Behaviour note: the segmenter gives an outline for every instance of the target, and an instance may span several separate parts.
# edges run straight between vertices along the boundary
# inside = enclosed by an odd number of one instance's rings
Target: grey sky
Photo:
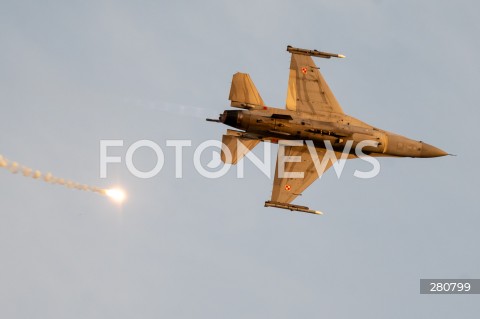
[[[475,139],[479,115],[479,4],[472,1],[271,1],[70,1],[2,1],[0,13],[0,153],[23,164],[76,181],[106,187],[118,183],[128,190],[129,199],[121,209],[101,196],[50,185],[0,171],[0,317],[5,318],[353,318],[477,318],[480,308],[477,295],[419,296],[419,278],[480,278],[479,232],[480,216],[478,148]],[[380,175],[371,181],[354,178],[352,171],[370,166],[352,160],[340,180],[330,171],[295,202],[326,212],[322,217],[263,208],[263,202],[269,198],[272,182],[248,163],[244,180],[236,179],[234,170],[221,179],[207,180],[193,171],[191,148],[185,152],[185,179],[174,179],[174,151],[165,147],[166,139],[192,139],[194,146],[208,139],[219,138],[226,128],[170,108],[176,105],[215,115],[228,107],[228,93],[232,74],[238,71],[249,73],[267,104],[280,107],[285,104],[289,57],[286,45],[344,53],[347,59],[317,61],[344,110],[368,123],[424,141],[459,156],[434,159],[382,159]],[[108,180],[99,179],[99,139],[125,139],[125,147],[111,153],[124,155],[128,145],[140,139],[152,139],[165,149],[167,163],[159,175],[146,181],[133,177],[123,165],[110,165]],[[139,150],[134,159],[139,168],[150,169],[155,158],[149,150]]]

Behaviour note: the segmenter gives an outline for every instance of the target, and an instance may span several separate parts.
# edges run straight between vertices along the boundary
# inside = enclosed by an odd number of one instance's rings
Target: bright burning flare
[[[122,203],[126,198],[126,192],[121,189],[117,188],[114,188],[110,189],[106,189],[105,191],[105,195],[109,197],[113,200],[118,203]]]
[[[20,173],[26,177],[30,177],[34,179],[41,180],[48,183],[60,185],[67,187],[71,189],[75,189],[85,191],[89,191],[93,192],[109,197],[114,201],[120,204],[126,199],[126,195],[125,191],[120,188],[103,189],[98,187],[78,183],[70,180],[57,177],[53,175],[50,172],[46,173],[42,173],[41,171],[30,168],[20,164],[14,161],[11,161],[4,157],[0,153],[0,168],[4,168],[14,174]]]

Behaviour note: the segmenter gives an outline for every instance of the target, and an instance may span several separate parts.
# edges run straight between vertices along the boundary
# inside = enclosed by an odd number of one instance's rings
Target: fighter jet
[[[354,147],[365,141],[372,142],[362,149],[363,154],[374,157],[409,157],[428,158],[448,155],[445,151],[421,141],[417,141],[370,125],[344,113],[340,105],[311,57],[330,58],[344,58],[344,55],[291,47],[287,46],[287,51],[291,53],[291,58],[286,105],[286,109],[270,107],[265,104],[248,74],[238,73],[233,75],[229,98],[231,106],[243,110],[226,110],[216,119],[207,119],[207,121],[220,122],[236,129],[228,129],[222,140],[223,144],[221,158],[224,163],[235,164],[260,142],[279,143],[283,148],[283,160],[279,153],[277,160],[271,199],[265,202],[265,207],[273,207],[315,214],[322,214],[305,206],[290,204],[298,196],[337,160],[359,158]],[[323,158],[333,153],[333,159],[327,162],[319,169],[319,163],[324,163]],[[303,172],[301,178],[284,172]],[[302,143],[292,143],[293,139]]]

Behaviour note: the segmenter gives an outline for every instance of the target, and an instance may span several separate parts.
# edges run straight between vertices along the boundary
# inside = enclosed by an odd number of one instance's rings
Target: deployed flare
[[[38,179],[48,183],[62,185],[72,189],[94,192],[112,198],[115,202],[122,203],[126,199],[126,195],[125,191],[119,188],[103,189],[98,187],[81,184],[75,182],[70,180],[67,180],[53,176],[50,172],[44,174],[40,171],[21,165],[16,162],[12,162],[0,155],[0,166],[15,174],[20,171],[25,177],[30,177],[34,179]]]
[[[117,188],[114,188],[110,189],[104,189],[103,192],[104,194],[114,200],[114,201],[118,203],[122,203],[126,198],[126,192],[121,189]]]

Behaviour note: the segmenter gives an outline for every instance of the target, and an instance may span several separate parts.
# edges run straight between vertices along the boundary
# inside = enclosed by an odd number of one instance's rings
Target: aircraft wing
[[[282,164],[285,167],[284,172],[296,172],[303,173],[303,178],[292,178],[288,177],[284,178],[279,178],[279,159],[277,158],[271,201],[286,204],[290,203],[315,181],[319,176],[314,162],[306,145],[301,146],[285,146],[285,156],[297,156],[301,157],[301,160],[297,162],[292,161],[288,161]],[[317,155],[320,163],[323,160],[327,151],[321,148],[316,148]],[[333,165],[333,163],[330,159],[322,172],[325,172]],[[342,156],[342,152],[335,152],[336,159],[339,160]],[[348,153],[348,156],[344,155],[345,160],[346,159],[356,158],[356,156]]]
[[[325,111],[339,113],[343,113],[342,109],[319,70],[310,56],[300,54],[292,53],[291,58],[286,107],[290,110],[318,114],[319,111]]]

